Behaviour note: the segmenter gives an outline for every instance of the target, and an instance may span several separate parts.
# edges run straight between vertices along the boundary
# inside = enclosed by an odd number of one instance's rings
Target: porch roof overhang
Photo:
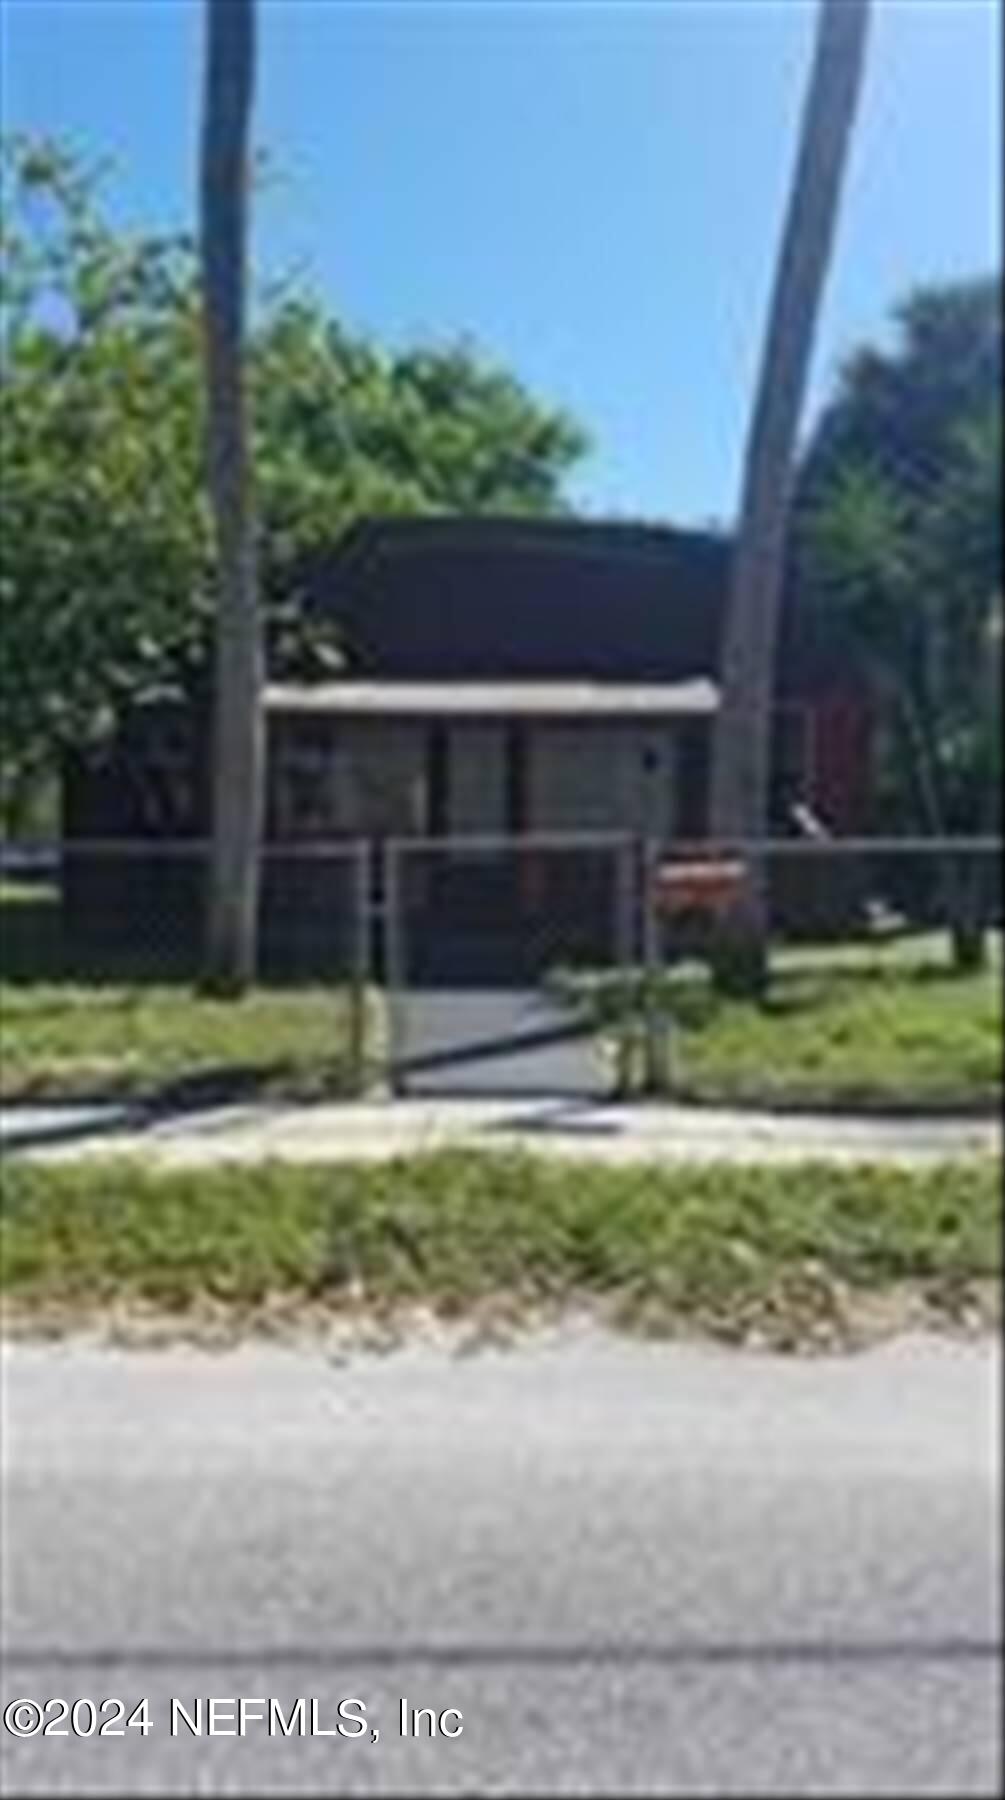
[[[485,717],[567,719],[605,718],[612,719],[699,717],[714,715],[719,705],[719,687],[708,678],[701,677],[670,683],[634,683],[575,680],[483,680],[391,681],[346,679],[318,685],[274,683],[265,688],[265,704],[269,712],[366,717],[481,719]]]

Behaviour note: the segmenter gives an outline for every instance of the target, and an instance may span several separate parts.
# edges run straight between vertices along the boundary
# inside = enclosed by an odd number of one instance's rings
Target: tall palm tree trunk
[[[206,70],[201,155],[200,223],[209,482],[216,537],[218,574],[213,716],[212,829],[205,953],[205,983],[215,994],[239,994],[254,977],[257,957],[258,863],[262,805],[264,730],[261,702],[263,651],[257,592],[255,533],[250,486],[247,415],[243,366],[250,173],[249,138],[254,82],[255,46],[255,0],[206,0]]]
[[[714,745],[710,808],[712,836],[724,842],[763,837],[767,832],[776,643],[783,582],[786,531],[796,442],[816,324],[833,242],[841,189],[863,70],[870,0],[820,0],[816,47],[801,127],[797,161],[775,279],[758,387],[746,449],[741,510],[721,659],[722,701]],[[726,926],[719,971],[724,983],[750,989],[762,984],[766,970],[766,908],[764,868],[755,854],[744,896]]]

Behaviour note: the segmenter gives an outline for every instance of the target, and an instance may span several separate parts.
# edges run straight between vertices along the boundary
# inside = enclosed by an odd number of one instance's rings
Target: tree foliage
[[[195,249],[184,235],[129,234],[112,226],[104,206],[105,173],[54,141],[13,137],[2,146],[4,195],[0,303],[0,429],[3,451],[4,541],[0,585],[5,653],[0,681],[0,758],[8,788],[49,763],[62,745],[98,733],[135,696],[165,683],[205,681],[216,577],[205,486]],[[306,678],[332,669],[338,648],[284,596],[284,572],[301,549],[335,540],[357,517],[378,513],[550,513],[563,510],[562,481],[585,448],[583,433],[565,414],[536,402],[521,383],[466,342],[388,352],[334,320],[315,299],[288,291],[258,304],[249,346],[256,486],[271,668]]]
[[[1001,377],[1001,291],[998,279],[982,278],[915,290],[895,309],[893,343],[886,349],[864,345],[849,358],[841,374],[835,397],[822,416],[804,465],[801,484],[803,506],[817,498],[850,463],[865,463],[898,491],[919,501],[942,481],[948,448],[962,421],[981,415],[997,395]]]
[[[3,560],[0,569],[4,649],[0,706],[4,768],[9,780],[23,776],[60,744],[100,726],[123,699],[184,651],[207,575],[205,526],[197,478],[197,399],[195,321],[188,247],[181,239],[135,240],[111,233],[92,207],[96,177],[57,145],[17,142],[5,157],[2,255],[0,405],[4,518]]]
[[[888,768],[885,825],[947,832],[989,829],[997,814],[1000,767],[1001,475],[1001,309],[997,283],[982,281],[916,292],[898,311],[899,339],[890,351],[862,350],[850,360],[806,460],[800,503],[799,555],[808,587],[817,604],[842,607],[875,679],[880,705],[895,751]]]

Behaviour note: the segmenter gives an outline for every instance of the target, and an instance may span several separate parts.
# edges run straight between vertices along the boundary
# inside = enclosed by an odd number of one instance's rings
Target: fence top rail
[[[323,860],[327,858],[343,857],[349,860],[361,861],[369,858],[372,853],[372,846],[369,840],[361,837],[349,840],[315,840],[272,842],[260,846],[260,853],[265,860],[276,860],[284,858],[299,858]]]
[[[258,849],[264,859],[345,857],[358,858],[385,849],[395,854],[420,850],[467,851],[557,851],[580,848],[611,849],[645,843],[650,849],[671,859],[702,861],[746,855],[827,856],[883,854],[1002,854],[1005,842],[1000,835],[976,834],[937,837],[916,835],[807,838],[778,837],[703,839],[641,837],[629,832],[600,832],[502,833],[398,836],[377,840],[361,836],[266,841]],[[0,872],[29,872],[80,854],[115,857],[208,855],[212,847],[209,837],[169,838],[139,837],[80,837],[29,843],[0,841]]]
[[[631,832],[592,832],[542,833],[511,834],[499,833],[396,837],[385,840],[385,848],[395,856],[414,851],[441,851],[458,854],[494,851],[527,852],[541,852],[583,849],[611,850],[628,848],[636,841]]]
[[[35,870],[59,864],[70,857],[83,855],[126,859],[142,857],[209,857],[212,846],[209,838],[73,838],[54,842],[44,847],[32,846],[29,858],[12,845],[0,845],[0,871]],[[343,858],[357,860],[372,853],[371,842],[365,838],[270,841],[259,846],[259,854],[263,859],[294,858]]]
[[[747,855],[803,855],[810,856],[888,854],[922,855],[978,853],[1001,855],[1004,845],[1001,837],[974,834],[942,837],[922,836],[886,836],[803,838],[670,839],[661,841],[663,851],[669,857],[699,861]]]

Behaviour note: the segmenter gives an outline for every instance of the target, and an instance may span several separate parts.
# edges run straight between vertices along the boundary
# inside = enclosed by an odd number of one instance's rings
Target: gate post
[[[367,1085],[369,1038],[369,997],[371,981],[371,860],[369,846],[364,840],[352,846],[353,869],[352,873],[353,941],[349,1009],[349,1063],[352,1094],[356,1098],[364,1093]]]
[[[637,872],[638,846],[635,838],[626,838],[614,845],[615,879],[614,936],[616,976],[621,992],[616,994],[616,1007],[614,1015],[614,1098],[630,1099],[632,1089],[635,1035],[636,1031],[632,990],[637,953]]]
[[[643,842],[642,940],[643,958],[644,1052],[643,1090],[648,1095],[667,1095],[670,1084],[670,1069],[668,1035],[669,1021],[658,1001],[657,985],[662,966],[657,908],[657,876],[661,848],[659,840],[648,837]]]
[[[394,839],[384,841],[381,870],[381,917],[382,921],[385,1035],[386,1039],[384,1062],[388,1089],[393,1095],[404,1092],[404,1080],[398,1069],[404,1050],[406,1008],[404,998],[406,980],[401,859],[407,851],[407,843]]]

